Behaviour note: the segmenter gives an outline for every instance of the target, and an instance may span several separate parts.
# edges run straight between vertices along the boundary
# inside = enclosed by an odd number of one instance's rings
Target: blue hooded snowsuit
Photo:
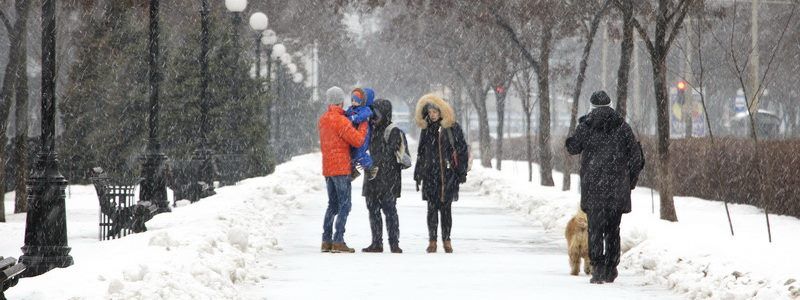
[[[362,91],[366,99],[359,98],[353,93],[351,93],[352,100],[362,105],[358,106],[352,106],[344,113],[356,128],[360,123],[369,121],[370,117],[373,115],[371,108],[374,101],[375,94],[373,89],[367,88],[363,88]],[[372,167],[373,161],[367,151],[369,148],[371,132],[371,125],[368,129],[368,133],[362,146],[357,148],[351,148],[351,158],[354,166],[357,164],[362,166],[366,171]]]

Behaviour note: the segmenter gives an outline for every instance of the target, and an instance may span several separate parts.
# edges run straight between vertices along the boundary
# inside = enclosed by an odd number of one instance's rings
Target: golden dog
[[[579,273],[581,259],[583,257],[584,271],[587,275],[591,273],[588,244],[588,219],[586,213],[579,209],[579,211],[571,218],[566,227],[565,236],[567,241],[569,260],[571,268],[570,274],[576,277]]]

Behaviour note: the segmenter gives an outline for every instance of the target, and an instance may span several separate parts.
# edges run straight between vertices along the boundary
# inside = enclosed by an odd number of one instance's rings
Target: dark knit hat
[[[610,97],[606,94],[606,92],[601,90],[601,91],[594,92],[591,96],[590,101],[590,102],[593,107],[597,107],[610,106],[611,102],[611,101]]]

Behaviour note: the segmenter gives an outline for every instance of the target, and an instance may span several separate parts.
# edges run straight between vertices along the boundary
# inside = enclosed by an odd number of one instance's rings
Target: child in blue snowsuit
[[[352,123],[356,127],[363,122],[368,122],[373,113],[371,107],[374,101],[374,90],[367,88],[356,88],[351,93],[351,105],[345,113],[346,116]],[[359,164],[369,175],[369,180],[374,179],[377,174],[377,166],[373,166],[373,162],[368,152],[370,142],[371,128],[368,127],[367,135],[362,146],[357,148],[351,148],[351,155],[353,170],[351,180],[357,178],[360,174],[354,167]]]

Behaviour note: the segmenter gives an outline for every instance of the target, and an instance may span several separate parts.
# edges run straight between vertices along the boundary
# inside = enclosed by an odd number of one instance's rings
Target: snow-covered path
[[[678,298],[662,287],[644,286],[639,278],[623,273],[616,283],[599,286],[589,284],[587,275],[577,277],[569,276],[563,236],[560,232],[546,232],[539,226],[534,226],[499,204],[473,190],[462,190],[461,199],[453,206],[454,222],[452,235],[454,254],[443,254],[440,243],[438,253],[428,255],[424,250],[427,245],[427,230],[425,220],[425,204],[414,189],[410,170],[404,172],[403,197],[397,201],[400,220],[400,244],[404,254],[393,254],[388,252],[388,242],[384,241],[385,253],[363,253],[359,250],[369,244],[370,236],[365,201],[361,195],[361,180],[356,180],[353,189],[353,207],[348,221],[345,239],[349,246],[357,249],[356,254],[331,254],[319,252],[322,219],[327,201],[324,191],[311,192],[299,198],[302,207],[289,214],[278,240],[283,250],[270,257],[276,269],[269,271],[269,279],[249,292],[253,298],[266,296],[267,299],[366,299],[376,297],[383,299],[489,299],[498,297],[509,299],[535,298],[542,299],[574,299],[590,296],[594,299],[641,299],[646,298],[667,299]]]

